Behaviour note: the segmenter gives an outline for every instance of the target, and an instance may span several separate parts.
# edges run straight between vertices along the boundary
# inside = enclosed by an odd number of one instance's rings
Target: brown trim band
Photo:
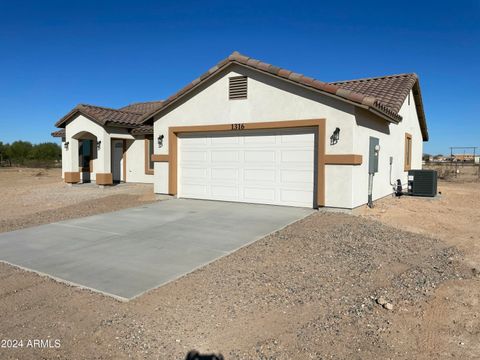
[[[80,172],[64,172],[64,181],[67,183],[79,183],[80,181]]]
[[[113,183],[113,178],[112,173],[96,173],[96,184],[99,185],[112,185]]]
[[[319,126],[321,122],[325,122],[325,119],[309,119],[305,120],[293,120],[281,121],[259,122],[236,124],[201,125],[191,126],[170,127],[169,130],[174,133],[197,132],[231,131],[232,132],[246,130],[278,129],[281,128],[289,128],[308,127]],[[237,124],[240,128],[234,128]]]
[[[361,165],[363,161],[363,159],[362,155],[350,154],[328,154],[326,155],[325,156],[325,164],[328,165]]]
[[[156,154],[152,154],[151,157],[151,161],[156,162],[169,162],[169,155]]]
[[[317,185],[316,206],[325,206],[325,119],[308,119],[306,120],[296,120],[269,122],[246,123],[238,124],[229,124],[207,125],[191,126],[169,127],[169,154],[167,158],[169,165],[169,194],[173,195],[177,194],[177,180],[178,142],[178,134],[183,133],[230,131],[233,133],[238,131],[253,130],[291,128],[308,127],[317,127],[318,148],[317,159],[317,177],[316,181]]]
[[[145,174],[148,175],[152,175],[154,174],[154,170],[149,167],[150,166],[149,155],[149,142],[154,140],[153,139],[153,135],[151,140],[149,135],[147,135],[145,136],[144,144],[144,148],[145,168]]]

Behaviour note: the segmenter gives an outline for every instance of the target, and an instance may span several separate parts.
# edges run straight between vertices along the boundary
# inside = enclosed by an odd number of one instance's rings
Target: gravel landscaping
[[[21,228],[112,211],[142,205],[156,200],[152,184],[121,184],[116,186],[101,188],[94,184],[67,185],[62,181],[60,169],[0,168],[0,189],[2,189],[2,205],[0,209],[0,232],[16,230]]]
[[[393,318],[403,313],[418,312],[422,303],[431,297],[436,287],[449,280],[474,278],[472,270],[464,266],[459,252],[435,239],[397,230],[376,222],[341,214],[317,213],[311,216],[161,288],[128,303],[123,303],[14,269],[5,265],[0,266],[2,284],[0,310],[3,315],[0,337],[49,337],[62,340],[60,349],[41,351],[46,357],[59,355],[64,358],[80,352],[84,358],[162,358],[182,359],[189,350],[220,352],[228,359],[291,359],[407,358],[409,354],[419,354],[416,344],[394,336],[397,330],[392,324]],[[27,355],[32,356],[36,353],[25,349],[4,351],[3,359]],[[390,311],[377,302],[381,296],[394,306]],[[421,336],[421,328],[412,328],[409,337]],[[428,355],[435,359],[436,349],[429,349]],[[455,348],[449,355],[459,354]]]
[[[184,359],[188,351],[195,349],[205,353],[221,353],[228,359],[480,359],[480,282],[477,250],[480,185],[442,185],[442,197],[438,200],[407,198],[387,200],[372,210],[365,210],[358,216],[334,213],[318,212],[306,218],[164,286],[126,303],[0,263],[0,339],[31,339],[58,340],[61,346],[50,348],[0,348],[0,359]],[[155,200],[147,186],[116,187],[100,193],[96,187],[67,187],[52,174],[39,176],[35,194],[27,181],[6,179],[0,171],[0,184],[8,183],[5,201],[12,209],[0,211],[0,222],[5,230],[92,213]],[[52,189],[63,193],[54,202],[50,196]],[[80,191],[84,194],[79,201],[68,204]]]

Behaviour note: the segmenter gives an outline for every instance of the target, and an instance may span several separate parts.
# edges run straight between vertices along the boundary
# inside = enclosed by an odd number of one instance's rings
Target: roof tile
[[[359,93],[374,97],[382,104],[396,113],[398,113],[409,92],[417,80],[416,74],[402,74],[379,77],[368,78],[336,82],[330,83],[330,84]]]
[[[283,77],[288,78],[289,76],[289,75],[293,72],[285,69],[280,69],[278,73],[278,75]]]
[[[298,73],[292,72],[291,72],[289,76],[287,77],[291,80],[299,82],[303,76],[303,75]]]

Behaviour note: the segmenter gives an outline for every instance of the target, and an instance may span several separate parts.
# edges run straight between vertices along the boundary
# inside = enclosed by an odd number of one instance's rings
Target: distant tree
[[[26,141],[16,141],[9,145],[7,152],[7,156],[14,162],[20,164],[24,164],[25,160],[30,159],[32,150],[33,147],[31,143]]]
[[[8,144],[4,144],[4,143],[0,141],[0,162],[6,159],[7,155],[6,156],[6,151],[8,147]]]
[[[57,160],[61,159],[61,148],[58,144],[51,142],[41,143],[33,146],[31,153],[31,158],[35,160],[45,161],[50,160]]]

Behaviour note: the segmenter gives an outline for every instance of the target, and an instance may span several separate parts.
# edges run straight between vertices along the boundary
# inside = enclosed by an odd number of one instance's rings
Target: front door
[[[92,168],[93,154],[93,140],[85,139],[81,139],[83,140],[79,140],[79,168],[81,175],[82,183],[87,183],[91,181],[91,174],[93,170]]]
[[[123,140],[112,140],[112,172],[113,182],[117,183],[121,181],[125,181],[125,179],[123,179],[122,173],[123,173],[122,169],[123,165]]]

